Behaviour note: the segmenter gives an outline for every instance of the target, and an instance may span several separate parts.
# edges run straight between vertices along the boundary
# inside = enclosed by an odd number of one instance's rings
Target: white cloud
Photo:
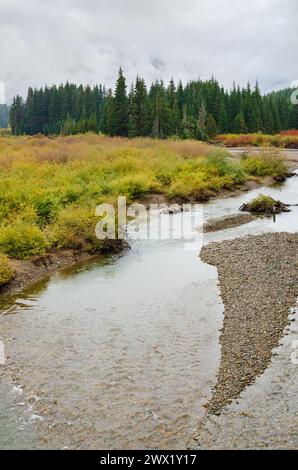
[[[0,81],[0,104],[6,103],[5,102],[5,86],[4,82]]]
[[[187,80],[201,76],[205,78],[213,75],[226,86],[230,86],[233,80],[242,84],[259,79],[262,89],[266,90],[289,84],[298,77],[296,58],[298,8],[295,0],[188,0],[46,0],[0,0],[0,55],[1,61],[0,78],[5,82],[8,98],[17,92],[24,94],[29,85],[35,86],[70,81],[88,83],[102,83],[112,86],[118,69],[121,64],[130,83],[138,73],[149,82],[162,77],[165,81],[171,78]]]

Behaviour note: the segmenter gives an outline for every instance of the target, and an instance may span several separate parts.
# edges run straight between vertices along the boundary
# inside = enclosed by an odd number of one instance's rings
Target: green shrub
[[[12,268],[10,266],[8,258],[3,254],[0,253],[0,286],[1,286],[8,283],[13,279],[14,275]]]
[[[47,246],[46,238],[56,247],[82,247],[96,250],[100,243],[95,237],[94,232],[97,220],[94,216],[95,206],[103,202],[115,204],[117,195],[124,195],[130,200],[155,192],[170,196],[204,200],[223,188],[231,189],[238,186],[250,177],[270,175],[280,177],[285,171],[285,165],[279,155],[261,156],[248,156],[241,160],[234,161],[223,148],[216,148],[198,141],[188,140],[161,140],[146,138],[130,139],[105,137],[101,135],[87,134],[80,136],[50,138],[22,136],[1,138],[0,154],[0,252],[7,252],[11,256],[23,258],[43,251]],[[258,135],[250,136],[257,144],[262,138]]]
[[[207,158],[204,161],[204,167],[207,174],[211,176],[216,176],[225,178],[230,180],[234,185],[244,182],[246,179],[245,173],[239,164],[228,159],[229,153],[224,149],[214,149],[209,153]]]
[[[83,248],[90,252],[95,251],[101,247],[103,241],[96,239],[95,229],[97,221],[94,214],[94,210],[78,207],[69,207],[62,210],[59,214],[56,221],[48,230],[48,237],[52,245],[57,248],[77,249],[81,249]]]
[[[4,225],[0,226],[0,251],[11,257],[22,259],[28,258],[32,255],[44,253],[48,245],[44,234],[38,226],[18,219],[13,225]]]
[[[141,196],[150,192],[154,187],[154,185],[150,179],[147,175],[142,175],[139,174],[135,175],[127,175],[123,177],[117,179],[111,183],[110,187],[113,194],[118,195],[126,195],[129,199],[133,199]]]
[[[260,177],[269,176],[283,176],[288,172],[286,163],[284,159],[280,154],[273,152],[264,152],[260,154],[252,155],[244,154],[242,158],[241,164],[244,171],[249,175]]]
[[[38,224],[41,228],[53,221],[56,217],[58,213],[59,209],[57,202],[48,197],[43,199],[38,200],[35,204],[37,217],[38,217]]]
[[[204,175],[199,173],[187,174],[189,173],[181,173],[170,186],[167,191],[168,196],[172,198],[177,196],[178,197],[186,198],[189,196],[198,197],[196,198],[200,199],[208,193],[209,185],[204,179]]]
[[[265,214],[271,214],[285,212],[289,212],[290,210],[287,205],[286,205],[280,201],[275,200],[271,197],[263,194],[259,194],[256,198],[245,204],[243,204],[240,208],[241,211],[245,211],[254,213]]]

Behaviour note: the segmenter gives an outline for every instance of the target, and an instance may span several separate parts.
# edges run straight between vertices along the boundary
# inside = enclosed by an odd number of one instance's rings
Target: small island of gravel
[[[273,348],[277,346],[289,321],[290,308],[294,306],[298,295],[298,234],[275,233],[248,237],[211,244],[204,247],[201,252],[201,258],[207,263],[217,267],[219,275],[221,293],[225,308],[225,314],[220,342],[221,346],[221,360],[217,380],[211,400],[207,405],[208,413],[217,415],[223,407],[239,396],[243,389],[254,381],[255,377],[263,372],[270,362]]]

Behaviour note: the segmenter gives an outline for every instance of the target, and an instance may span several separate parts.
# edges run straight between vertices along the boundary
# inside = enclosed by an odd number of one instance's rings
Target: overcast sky
[[[38,86],[69,81],[80,83],[101,83],[111,86],[114,82],[119,66],[123,68],[129,84],[139,73],[148,83],[161,77],[166,81],[172,77],[186,81],[196,77],[209,78],[212,74],[226,87],[230,87],[234,80],[242,85],[249,81],[253,82],[258,78],[263,91],[289,85],[298,78],[297,52],[298,40],[298,0],[0,0],[0,81],[4,82],[8,102],[15,93],[25,94],[29,85]],[[0,84],[0,102],[4,101],[4,93]]]

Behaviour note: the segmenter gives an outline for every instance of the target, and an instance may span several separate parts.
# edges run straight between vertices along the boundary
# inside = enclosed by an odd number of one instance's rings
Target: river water
[[[187,251],[182,240],[133,241],[131,250],[120,257],[99,260],[64,271],[26,291],[1,306],[0,323],[0,338],[5,344],[7,360],[5,366],[0,366],[0,420],[0,448],[27,448],[144,449],[183,448],[190,437],[210,396],[220,358],[219,339],[223,316],[223,306],[219,293],[216,269],[203,263],[199,257],[199,243],[197,250]],[[293,177],[280,187],[260,189],[232,197],[212,201],[204,206],[205,219],[236,213],[240,205],[260,192],[279,198],[285,203],[298,204],[297,178]],[[298,207],[293,207],[291,213],[278,216],[276,222],[269,218],[263,218],[239,227],[205,235],[204,242],[268,231],[298,231]]]

